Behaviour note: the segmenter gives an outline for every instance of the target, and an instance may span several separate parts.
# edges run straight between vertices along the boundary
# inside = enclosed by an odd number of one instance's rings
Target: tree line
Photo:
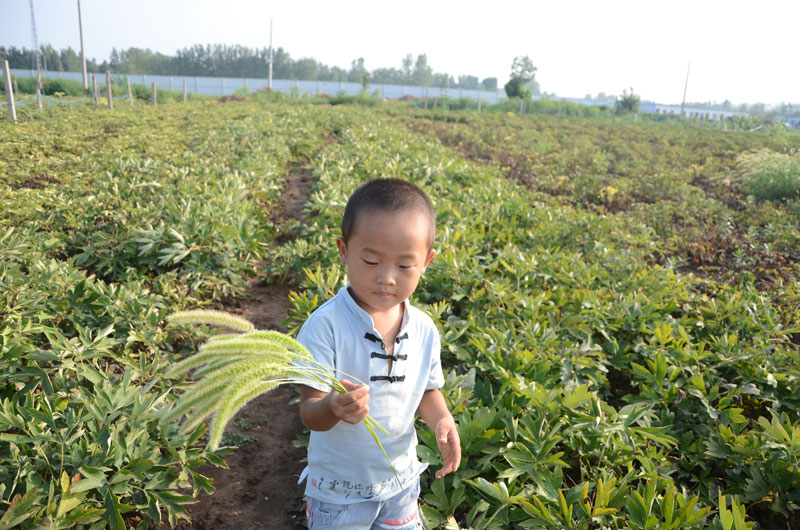
[[[108,70],[116,74],[139,74],[262,78],[268,77],[269,48],[251,48],[239,45],[213,44],[196,44],[179,50],[173,55],[168,55],[145,48],[112,49],[109,59],[101,61],[87,59],[87,71],[96,73]],[[401,61],[400,67],[368,69],[363,58],[354,59],[349,69],[324,64],[312,58],[293,59],[287,51],[279,47],[273,50],[273,78],[314,81],[355,82],[363,84],[399,84],[453,88],[497,90],[497,78],[491,77],[482,79],[473,75],[461,75],[456,78],[446,73],[434,72],[425,53],[414,56],[407,54]],[[39,48],[41,68],[51,71],[81,71],[80,55],[70,47],[59,51],[46,44]],[[28,69],[35,66],[35,54],[32,49],[0,46],[0,61],[7,59],[11,68]]]

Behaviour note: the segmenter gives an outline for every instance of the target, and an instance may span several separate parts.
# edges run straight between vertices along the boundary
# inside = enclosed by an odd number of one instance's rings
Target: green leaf
[[[102,519],[102,517],[104,510],[97,508],[84,506],[84,507],[77,508],[70,511],[68,515],[61,520],[61,523],[67,525],[84,525],[93,523]]]
[[[190,475],[192,479],[193,495],[196,498],[201,490],[209,494],[213,493],[215,489],[210,478],[200,474],[190,470]]]
[[[23,495],[17,494],[0,520],[0,530],[10,530],[16,527],[28,519],[35,519],[41,508],[37,508],[31,509],[38,496],[38,488],[34,487]]]
[[[598,481],[595,492],[595,502],[594,504],[596,508],[600,507],[604,507],[608,505],[608,502],[615,488],[617,480],[617,477],[612,477],[607,484],[603,482],[602,478],[598,478]]]
[[[132,459],[125,467],[132,472],[137,475],[141,475],[146,471],[150,469],[155,465],[152,460],[140,458]]]
[[[662,514],[664,522],[668,527],[672,524],[675,505],[675,488],[670,488],[665,495],[662,504]]]
[[[91,489],[98,489],[104,486],[107,482],[105,474],[101,469],[88,466],[85,466],[78,469],[85,478],[72,485],[70,491],[77,493],[90,490]]]
[[[733,518],[734,526],[735,530],[749,530],[749,526],[745,523],[745,507],[739,503],[736,498],[732,498],[732,504],[731,511]]]
[[[733,525],[733,515],[728,511],[726,498],[720,491],[719,496],[718,505],[720,521],[723,528],[723,530],[730,530]]]
[[[109,488],[105,488],[104,503],[105,511],[103,517],[108,523],[108,527],[112,530],[126,530],[126,526],[122,517],[122,512],[123,506]]]
[[[12,434],[5,433],[0,435],[0,441],[4,441],[19,444],[33,443],[48,440],[49,436],[42,435],[34,436],[27,436]]]
[[[187,495],[180,495],[174,494],[168,491],[160,491],[156,490],[148,493],[153,497],[162,505],[167,512],[171,525],[176,524],[178,518],[188,518],[188,512],[184,506],[195,502],[194,497]]]
[[[80,505],[84,498],[86,494],[75,495],[77,494],[69,494],[65,495],[62,495],[56,514],[56,518],[62,518],[70,511],[74,508]]]
[[[578,385],[566,393],[562,401],[562,406],[571,409],[573,409],[589,401],[594,397],[593,393],[589,391],[587,385]]]
[[[506,485],[502,481],[499,485],[496,483],[491,483],[481,476],[477,479],[467,481],[486,495],[497,500],[504,504],[508,499],[508,491]]]
[[[650,511],[646,509],[646,504],[644,499],[638,491],[633,491],[626,504],[627,509],[633,522],[634,522],[642,528],[644,528]]]
[[[668,427],[629,427],[629,430],[657,443],[667,447],[672,447],[678,444],[678,440],[677,439],[665,433],[668,429]]]

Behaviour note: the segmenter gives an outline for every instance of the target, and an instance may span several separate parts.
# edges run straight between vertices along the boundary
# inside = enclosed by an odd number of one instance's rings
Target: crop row
[[[174,382],[161,380],[163,370],[197,343],[194,335],[166,328],[164,319],[169,312],[243,293],[257,261],[264,258],[278,228],[271,213],[283,186],[284,173],[320,148],[334,118],[285,107],[255,109],[207,103],[116,110],[113,114],[80,105],[16,124],[0,123],[0,173],[6,176],[0,187],[3,210],[0,214],[0,433],[0,528],[106,528],[147,527],[165,517],[172,523],[186,515],[185,507],[200,490],[214,490],[208,479],[194,470],[203,463],[223,464],[224,451],[208,451],[201,442],[205,427],[183,435],[172,424],[159,422],[160,412],[175,400]]]
[[[210,482],[194,470],[203,462],[222,464],[223,453],[202,449],[203,427],[186,437],[158,419],[177,391],[158,378],[166,366],[195,346],[196,336],[164,327],[166,313],[242,294],[259,261],[267,259],[266,279],[299,278],[290,321],[293,328],[346,281],[333,246],[346,198],[359,183],[381,175],[411,179],[430,192],[437,210],[437,255],[414,297],[440,324],[447,381],[445,393],[458,421],[466,462],[456,474],[438,482],[425,477],[424,511],[433,522],[453,513],[463,525],[478,528],[742,528],[747,525],[798,528],[800,434],[797,347],[797,223],[794,203],[757,203],[744,197],[736,158],[747,148],[768,148],[779,153],[797,146],[797,138],[731,135],[679,126],[491,115],[429,114],[404,108],[368,109],[197,102],[106,112],[91,107],[51,110],[18,124],[0,123],[0,173],[7,176],[0,189],[0,468],[1,527],[146,527],[165,515],[173,523],[192,499],[180,489],[212,490]],[[271,213],[290,167],[308,162],[316,178],[307,221],[279,227]],[[436,441],[422,428],[420,456],[437,467]],[[272,245],[276,232],[290,229],[299,237],[277,248]]]
[[[281,249],[283,263],[305,273],[301,291],[293,296],[295,326],[346,280],[331,243],[349,191],[362,181],[384,175],[409,178],[431,193],[437,213],[437,254],[414,298],[440,321],[447,376],[446,397],[454,409],[466,460],[455,476],[426,484],[424,512],[435,522],[454,512],[462,524],[481,528],[730,528],[734,518],[759,522],[764,528],[797,524],[800,437],[797,348],[790,343],[789,329],[767,293],[760,292],[752,282],[732,285],[682,274],[664,255],[664,241],[643,218],[610,208],[593,208],[565,182],[562,201],[506,178],[494,156],[462,158],[463,150],[446,148],[427,128],[428,118],[399,116],[414,132],[397,127],[397,117],[369,116],[344,131],[313,160],[318,179],[309,223],[297,227],[299,239]],[[585,123],[556,124],[538,119],[529,121],[503,117],[504,143],[534,150],[553,135],[576,132]],[[536,180],[581,179],[580,170],[568,166],[571,154],[552,144],[550,156],[565,166],[557,173],[542,169]],[[436,468],[436,443],[422,428],[420,454]],[[491,122],[475,121],[471,128],[477,136],[497,134]],[[665,201],[654,186],[638,192],[653,206]],[[633,151],[622,158],[641,170],[649,163]],[[651,149],[669,165],[671,150]],[[609,129],[609,141],[634,131]],[[636,172],[641,183],[660,177]],[[680,154],[677,163],[693,156],[673,147]]]

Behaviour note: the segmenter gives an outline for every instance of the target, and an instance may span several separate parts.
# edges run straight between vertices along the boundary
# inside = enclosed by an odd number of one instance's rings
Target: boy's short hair
[[[429,225],[428,246],[429,251],[433,246],[435,235],[435,215],[432,203],[423,190],[411,182],[395,178],[381,178],[368,181],[357,188],[350,197],[347,202],[341,224],[342,238],[346,244],[354,231],[357,219],[361,214],[369,212],[387,212],[394,213],[404,211],[414,211],[426,217]]]

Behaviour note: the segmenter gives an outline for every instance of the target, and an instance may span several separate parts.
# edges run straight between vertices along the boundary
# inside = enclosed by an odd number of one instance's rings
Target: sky
[[[363,56],[366,68],[399,67],[405,54],[426,54],[432,70],[455,76],[497,77],[501,88],[509,77],[514,57],[528,55],[537,68],[536,77],[542,91],[566,97],[620,93],[629,88],[646,100],[673,105],[682,101],[688,68],[687,102],[800,103],[800,76],[797,29],[800,18],[800,0],[762,0],[753,3],[740,0],[594,0],[531,0],[512,2],[430,0],[378,1],[141,0],[81,0],[86,56],[100,61],[108,58],[112,49],[147,48],[170,55],[194,44],[237,44],[257,48],[268,47],[271,18],[274,48],[283,47],[294,60],[308,56],[328,65],[349,69],[352,60]],[[33,0],[39,44],[80,50],[76,0]],[[0,46],[32,47],[29,0],[0,0]]]

